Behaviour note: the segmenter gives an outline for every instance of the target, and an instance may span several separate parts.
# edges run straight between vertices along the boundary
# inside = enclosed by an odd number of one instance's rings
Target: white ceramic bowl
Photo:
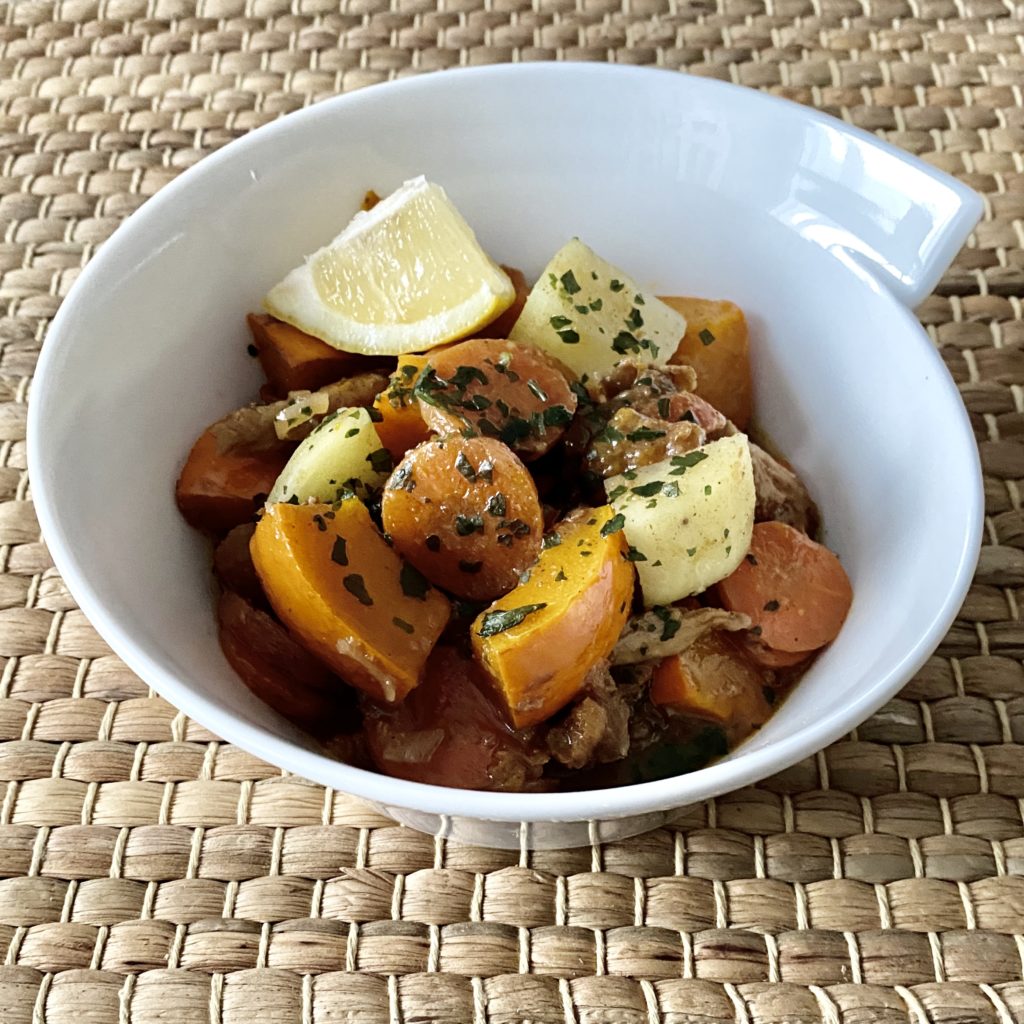
[[[220,736],[288,770],[367,799],[414,827],[501,847],[571,845],[632,834],[661,823],[667,811],[754,782],[803,758],[852,729],[905,683],[941,640],[964,596],[978,552],[982,507],[979,465],[971,429],[952,380],[909,309],[929,293],[980,216],[980,197],[949,177],[833,119],[755,92],[681,74],[605,65],[538,64],[441,73],[376,87],[295,113],[222,149],[169,185],[128,220],[87,267],[52,325],[35,378],[29,417],[30,472],[37,509],[56,564],[85,612],[116,652],[162,695]],[[296,730],[251,695],[228,667],[217,645],[208,547],[174,508],[173,483],[192,440],[209,422],[253,397],[260,375],[245,351],[244,315],[285,271],[337,232],[370,186],[383,193],[419,172],[443,184],[494,256],[536,275],[552,252],[574,234],[659,292],[729,297],[746,309],[752,327],[758,420],[805,477],[823,511],[828,543],[838,551],[853,580],[856,598],[844,631],[765,727],[725,759],[694,774],[614,790],[542,795],[496,794],[424,786],[355,769],[318,755]]]

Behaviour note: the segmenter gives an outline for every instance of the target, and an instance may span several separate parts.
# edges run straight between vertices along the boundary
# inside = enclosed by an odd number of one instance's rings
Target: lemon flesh
[[[515,291],[510,279],[479,245],[472,230],[442,188],[422,177],[409,181],[370,210],[360,212],[330,244],[314,253],[270,290],[263,302],[268,312],[339,349],[369,355],[391,355],[419,352],[473,333],[499,315],[513,302]]]

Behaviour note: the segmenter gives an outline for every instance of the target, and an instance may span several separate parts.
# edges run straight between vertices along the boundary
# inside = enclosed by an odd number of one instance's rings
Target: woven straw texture
[[[1024,628],[1019,615],[1024,572],[1024,314],[1024,52],[1021,11],[1003,0],[382,0],[67,0],[0,3],[0,876],[0,1019],[7,1024],[134,1024],[262,1021],[624,1024],[1024,1022]],[[554,58],[657,64],[767,89],[841,116],[952,172],[987,196],[986,218],[920,315],[961,388],[976,430],[986,475],[986,546],[965,608],[937,654],[905,691],[847,739],[758,786],[679,813],[670,828],[598,848],[526,855],[446,844],[396,826],[344,796],[288,776],[210,735],[151,692],[114,657],[76,608],[41,543],[25,469],[24,423],[31,375],[48,322],[84,263],[122,219],[183,169],[251,128],[318,99],[402,75],[463,64]]]

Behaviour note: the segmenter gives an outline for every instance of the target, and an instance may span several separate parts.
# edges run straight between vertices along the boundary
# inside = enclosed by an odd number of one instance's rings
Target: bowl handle
[[[916,307],[932,292],[979,220],[984,208],[982,197],[956,179],[872,136],[843,127],[833,127],[823,119],[804,153],[791,194],[791,218],[806,218],[795,226],[800,233],[860,266],[910,309]]]

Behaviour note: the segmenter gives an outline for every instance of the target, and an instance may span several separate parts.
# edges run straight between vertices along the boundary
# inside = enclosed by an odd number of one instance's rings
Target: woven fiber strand
[[[338,1024],[566,1022],[570,1024],[1024,1022],[1024,632],[1019,611],[1024,583],[1024,314],[1024,43],[1020,10],[1001,0],[342,0],[70,0],[0,3],[0,848],[0,1019],[7,1024],[134,1024],[273,1021]],[[25,471],[25,412],[33,366],[49,320],[90,254],[130,212],[183,169],[247,130],[319,99],[394,77],[463,64],[557,58],[655,64],[760,87],[841,116],[953,173],[987,196],[985,219],[920,315],[960,386],[978,436],[987,490],[986,546],[964,610],[938,652],[906,690],[848,738],[760,785],[678,813],[668,828],[586,850],[517,853],[454,846],[399,827],[346,797],[282,773],[214,737],[158,698],[111,654],[70,598],[41,543]]]

